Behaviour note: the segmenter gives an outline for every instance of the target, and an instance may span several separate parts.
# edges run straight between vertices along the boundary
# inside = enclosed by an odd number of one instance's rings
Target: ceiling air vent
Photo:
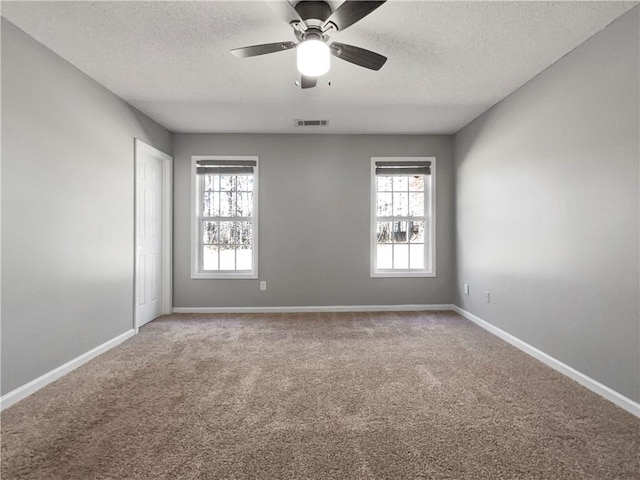
[[[329,121],[327,120],[306,120],[296,119],[293,124],[297,127],[318,126],[328,126]]]

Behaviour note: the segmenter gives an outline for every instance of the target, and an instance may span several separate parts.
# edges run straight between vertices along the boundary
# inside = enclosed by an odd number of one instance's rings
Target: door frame
[[[162,268],[161,293],[161,314],[172,314],[172,223],[173,215],[172,211],[173,203],[172,199],[173,189],[173,157],[134,137],[134,243],[134,268],[133,289],[134,293],[133,320],[135,332],[139,332],[139,322],[137,310],[138,288],[138,229],[137,206],[138,190],[137,179],[139,158],[143,155],[151,156],[161,161],[163,168],[162,203],[162,245],[161,262]]]

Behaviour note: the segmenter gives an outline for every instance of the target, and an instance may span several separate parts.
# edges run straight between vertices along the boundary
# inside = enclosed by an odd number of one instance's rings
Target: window
[[[193,195],[192,218],[192,278],[257,278],[257,232],[258,157],[240,157],[194,156],[192,160],[192,187]]]
[[[371,206],[372,217],[371,226],[371,277],[420,277],[435,276],[434,252],[435,224],[434,192],[435,188],[435,158],[417,157],[390,158],[384,157],[373,157],[371,165],[371,179],[372,183]]]

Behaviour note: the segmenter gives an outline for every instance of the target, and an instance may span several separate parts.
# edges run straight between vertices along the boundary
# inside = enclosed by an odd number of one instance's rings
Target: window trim
[[[259,203],[258,199],[259,183],[259,156],[236,156],[192,155],[191,160],[191,202],[190,206],[191,214],[191,279],[258,279],[258,248],[259,234],[258,230],[259,220]],[[253,175],[253,237],[252,262],[253,269],[249,272],[224,271],[220,272],[204,272],[200,270],[200,251],[201,243],[200,228],[201,206],[201,195],[197,172],[197,163],[201,160],[252,160],[256,162]]]
[[[436,277],[436,157],[372,157],[370,168],[370,278],[399,278]],[[429,260],[430,268],[419,270],[414,269],[378,270],[376,266],[377,236],[377,216],[376,187],[376,165],[377,161],[385,161],[402,163],[409,161],[431,161],[431,173],[429,177],[429,188],[425,188],[425,260]]]

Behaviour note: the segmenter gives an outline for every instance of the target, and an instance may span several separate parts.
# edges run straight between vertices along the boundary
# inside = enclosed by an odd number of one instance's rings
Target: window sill
[[[373,278],[423,278],[436,277],[435,272],[427,271],[395,271],[397,272],[389,271],[374,271],[376,272],[371,272],[370,277]]]
[[[191,279],[196,280],[209,280],[213,279],[220,280],[253,280],[258,279],[257,273],[253,272],[249,273],[220,273],[216,274],[210,273],[191,273]]]

